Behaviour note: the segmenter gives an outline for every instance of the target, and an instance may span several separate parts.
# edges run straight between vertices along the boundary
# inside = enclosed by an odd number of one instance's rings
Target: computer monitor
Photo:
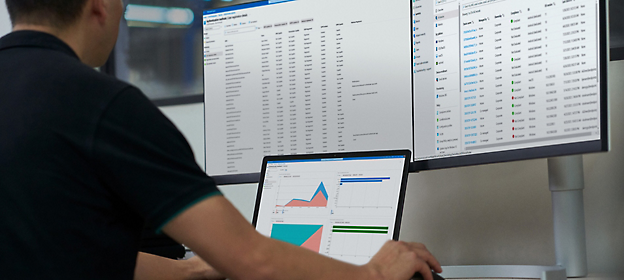
[[[443,0],[439,1],[413,1],[412,14],[414,85],[414,169],[422,170],[601,151],[608,151],[607,114],[607,74],[608,52],[605,1],[591,0],[557,1],[529,0]]]
[[[265,157],[262,166],[262,172],[253,219],[253,224],[259,232],[269,237],[309,249],[335,259],[359,265],[368,263],[387,240],[398,240],[404,199],[406,190],[408,168],[411,154],[409,150],[391,151],[342,153]]]
[[[608,150],[607,107],[607,68],[608,58],[606,0],[543,1],[539,0],[386,0],[287,0],[283,1],[261,1],[204,11],[204,47],[206,146],[206,171],[220,183],[258,182],[261,158],[265,155],[300,154],[365,150],[410,149],[413,153],[411,171],[415,171],[603,151]]]
[[[261,1],[204,11],[204,47],[206,131],[206,171],[218,180],[220,175],[238,175],[259,172],[263,155],[299,154],[371,150],[412,149],[412,87],[410,2],[406,0],[375,1],[371,0],[289,0],[285,1]]]

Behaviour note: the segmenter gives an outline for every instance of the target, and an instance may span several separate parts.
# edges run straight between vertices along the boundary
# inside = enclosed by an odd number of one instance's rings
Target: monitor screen
[[[263,155],[296,154],[367,150],[412,149],[412,127],[410,2],[403,0],[380,1],[372,0],[297,0],[293,1],[261,1],[204,12],[204,46],[207,173],[214,175],[222,175],[259,172]]]
[[[493,162],[498,160],[545,156],[549,154],[597,151],[601,149],[601,136],[606,135],[601,124],[603,116],[601,100],[606,92],[605,83],[604,53],[605,32],[601,33],[601,0],[560,0],[556,1],[530,0],[515,1],[511,0],[439,0],[435,1],[414,1],[412,5],[414,88],[414,161],[428,161],[428,165],[453,166],[460,164],[461,156],[484,155],[488,157],[465,157],[465,163]],[[586,143],[585,147],[567,147],[567,151],[556,152],[556,147],[573,143]],[[549,150],[526,151],[537,147],[549,147]],[[451,161],[430,161],[452,157]],[[514,153],[499,153],[505,151],[521,151]]]
[[[606,66],[608,62],[605,0],[464,0],[340,0],[286,0],[282,1],[261,1],[204,11],[204,53],[206,148],[206,170],[211,176],[256,174],[255,179],[238,181],[257,181],[262,156],[370,150],[409,149],[413,152],[411,171],[603,151],[608,151]]]
[[[371,153],[332,154],[305,156],[268,157],[263,165],[262,182],[259,187],[253,223],[258,231],[266,236],[300,246],[333,258],[359,265],[367,263],[386,241],[393,239],[397,241],[407,178],[407,170],[410,152],[406,150],[398,153]]]

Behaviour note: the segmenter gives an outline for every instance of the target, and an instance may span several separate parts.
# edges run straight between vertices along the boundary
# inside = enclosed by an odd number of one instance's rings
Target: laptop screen
[[[314,155],[265,157],[263,164],[261,182],[259,187],[253,223],[258,231],[266,236],[309,249],[332,258],[359,265],[367,263],[386,241],[398,238],[407,178],[407,171],[410,155],[410,151],[388,151]]]

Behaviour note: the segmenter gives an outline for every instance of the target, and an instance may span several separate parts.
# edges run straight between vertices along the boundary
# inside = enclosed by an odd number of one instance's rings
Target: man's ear
[[[88,15],[93,17],[100,25],[105,25],[108,17],[108,11],[107,9],[110,4],[108,1],[104,0],[88,0],[85,8],[85,12],[89,14]]]

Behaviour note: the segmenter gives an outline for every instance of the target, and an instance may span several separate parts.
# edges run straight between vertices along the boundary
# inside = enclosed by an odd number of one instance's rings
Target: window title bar
[[[295,0],[269,0],[265,1],[261,1],[250,3],[232,6],[220,8],[209,10],[205,10],[202,15],[210,15],[218,13],[222,13],[232,11],[246,9],[250,8],[270,5],[288,2],[297,1]]]
[[[287,163],[308,162],[312,162],[333,161],[340,161],[361,160],[367,160],[384,159],[399,158],[403,159],[406,157],[401,155],[398,155],[394,156],[389,156],[367,157],[362,157],[340,158],[333,158],[311,159],[292,160],[274,161],[268,161],[267,164],[283,163]]]

